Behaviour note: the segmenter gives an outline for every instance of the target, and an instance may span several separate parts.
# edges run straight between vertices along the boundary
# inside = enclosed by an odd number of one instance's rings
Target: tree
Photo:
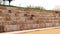
[[[9,1],[9,7],[12,0],[6,0]]]
[[[56,6],[52,9],[55,10],[60,11],[60,6],[58,6],[60,5]]]
[[[3,5],[4,5],[6,0],[3,0]]]
[[[41,6],[33,6],[29,5],[31,6],[27,6],[27,8],[31,8],[43,10],[47,10],[43,7]]]
[[[0,0],[0,5],[2,2],[2,0]]]

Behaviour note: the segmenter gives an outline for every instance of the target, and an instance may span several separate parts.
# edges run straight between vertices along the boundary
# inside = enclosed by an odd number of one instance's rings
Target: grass
[[[56,10],[46,10],[44,11],[49,12],[60,13],[60,11]]]
[[[3,5],[1,4],[0,6],[10,7],[17,8],[22,8],[24,7],[20,7],[9,5],[11,6],[7,5]]]
[[[1,4],[0,6],[10,7],[17,8],[22,8],[26,10],[42,10],[44,9],[34,8],[28,8],[27,6],[27,8],[15,6],[9,5],[11,6],[7,5],[3,5]]]
[[[40,10],[48,12],[53,12],[60,13],[60,11],[56,10],[46,10],[37,8],[33,8],[25,7],[27,8],[15,6],[9,5],[11,6],[7,5],[4,5],[0,4],[0,6],[10,7],[14,8],[18,8],[26,10],[38,10],[42,11]]]

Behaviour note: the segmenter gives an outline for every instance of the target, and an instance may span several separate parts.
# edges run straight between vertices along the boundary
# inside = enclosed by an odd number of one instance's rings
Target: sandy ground
[[[45,30],[39,31],[41,30],[30,32],[20,33],[23,34],[60,34],[60,29],[48,29],[50,30]]]
[[[0,33],[1,34],[60,34],[60,27],[56,28],[58,27],[54,28],[56,27],[52,28],[48,28],[38,29],[31,30],[19,31],[12,32]]]

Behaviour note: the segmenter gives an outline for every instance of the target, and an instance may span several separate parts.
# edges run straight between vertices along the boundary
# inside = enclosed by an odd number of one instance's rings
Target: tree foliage
[[[9,3],[9,7],[12,0],[3,0],[4,1],[3,4],[5,4],[5,1],[8,1]]]
[[[3,0],[3,5],[4,5],[6,0]]]
[[[2,2],[2,0],[0,0],[0,5]]]
[[[45,8],[40,6],[33,6],[29,5],[31,6],[27,6],[27,8],[32,8],[36,9],[45,10]]]
[[[9,7],[12,0],[6,0],[9,1]]]

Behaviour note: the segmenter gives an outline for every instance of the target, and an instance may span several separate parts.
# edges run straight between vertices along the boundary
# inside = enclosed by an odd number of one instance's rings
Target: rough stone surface
[[[3,8],[0,6],[1,7],[0,10],[0,25],[8,25],[6,26],[11,25],[13,26],[9,26],[12,27],[14,26],[12,25],[19,25],[20,26],[20,30],[35,29],[38,28],[53,27],[56,26],[60,26],[60,13],[47,12],[42,10],[43,11],[35,10],[22,10],[18,8],[16,8],[4,7]],[[7,29],[6,27],[5,29]],[[18,28],[17,27],[17,29],[18,29]],[[9,31],[10,31],[10,30],[9,29]]]

